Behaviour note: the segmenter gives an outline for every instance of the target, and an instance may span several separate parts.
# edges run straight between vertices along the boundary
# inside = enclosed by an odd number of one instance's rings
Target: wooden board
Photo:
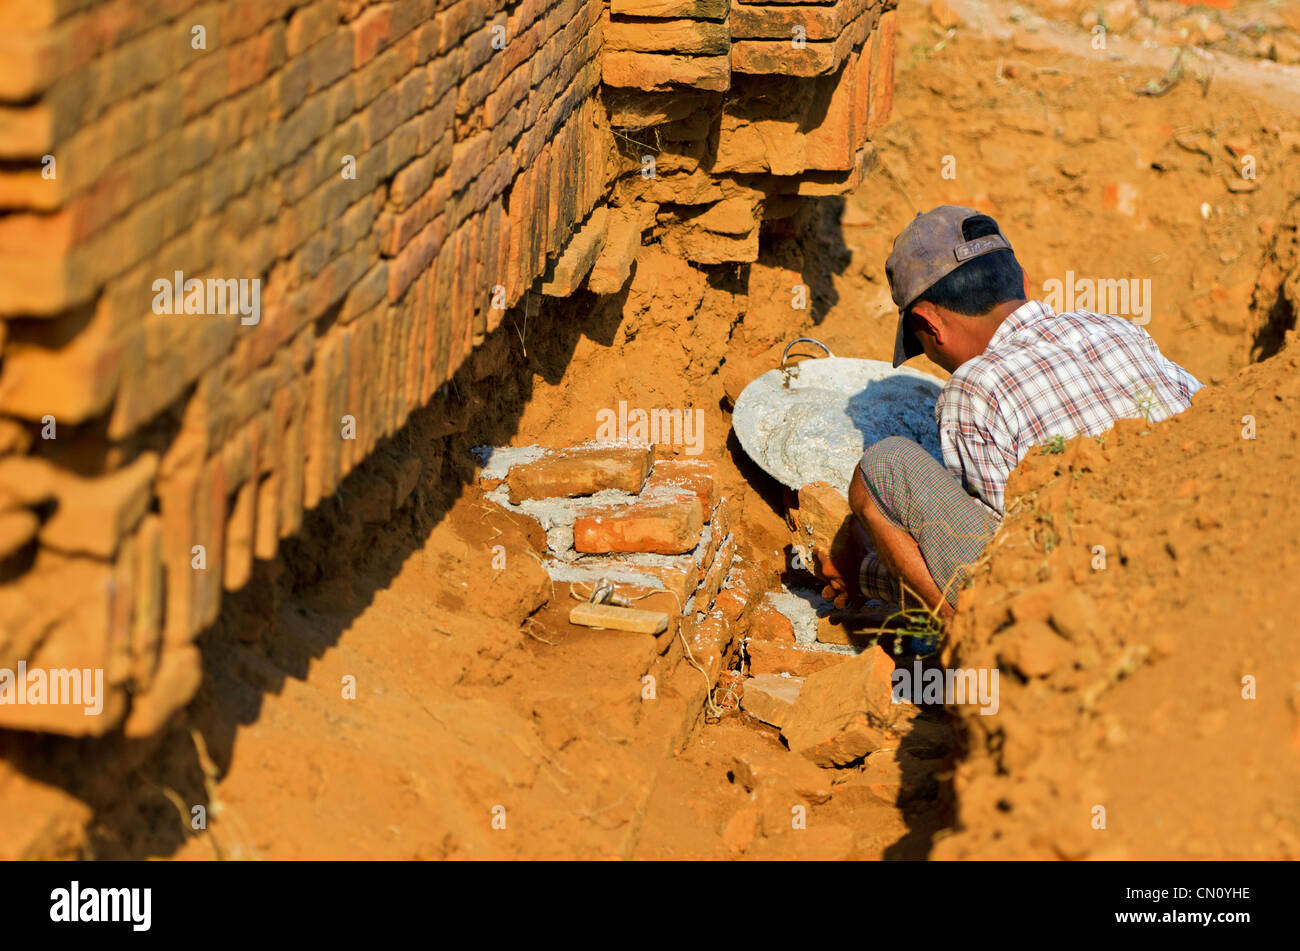
[[[569,616],[570,623],[593,628],[623,630],[641,633],[658,634],[666,630],[668,623],[668,615],[662,612],[648,611],[606,604],[581,604],[572,609]]]

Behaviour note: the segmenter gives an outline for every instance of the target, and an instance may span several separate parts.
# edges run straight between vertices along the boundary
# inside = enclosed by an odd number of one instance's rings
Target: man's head
[[[892,295],[900,314],[893,365],[897,366],[921,352],[949,372],[983,352],[1000,322],[1026,299],[1024,272],[993,218],[963,206],[941,206],[914,218],[896,239],[886,267]]]

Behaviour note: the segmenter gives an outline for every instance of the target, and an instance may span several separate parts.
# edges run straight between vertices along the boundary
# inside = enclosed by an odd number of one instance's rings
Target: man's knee
[[[862,479],[854,478],[854,484],[860,481],[876,509],[891,523],[898,527],[903,527],[905,520],[902,516],[905,503],[906,472],[915,466],[918,458],[929,458],[927,452],[913,440],[898,436],[889,436],[867,447],[859,464],[858,471]],[[850,503],[857,510],[851,496]]]
[[[859,468],[866,483],[877,495],[906,467],[915,459],[917,453],[926,454],[925,450],[913,440],[899,436],[890,436],[878,441],[867,447],[859,464]]]

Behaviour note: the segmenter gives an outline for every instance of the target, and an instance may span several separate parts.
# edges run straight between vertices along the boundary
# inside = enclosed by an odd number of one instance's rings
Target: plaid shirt
[[[1056,314],[1041,301],[1028,301],[1003,320],[983,354],[962,364],[945,384],[934,407],[945,466],[999,518],[1005,511],[1004,491],[1009,474],[1033,447],[1044,445],[1057,436],[1096,435],[1106,431],[1120,418],[1143,417],[1155,422],[1185,410],[1201,385],[1192,375],[1163,356],[1150,336],[1140,327],[1122,318],[1083,312]]]

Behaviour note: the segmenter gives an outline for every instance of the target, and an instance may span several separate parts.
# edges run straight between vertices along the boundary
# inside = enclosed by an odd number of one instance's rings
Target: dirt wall
[[[290,0],[142,4],[125,0],[0,0],[0,435],[0,669],[102,668],[109,689],[99,716],[61,705],[0,705],[0,726],[70,733],[149,735],[194,694],[203,674],[195,638],[219,616],[223,592],[236,590],[369,453],[452,378],[479,342],[508,321],[525,322],[538,294],[621,293],[644,246],[656,244],[702,268],[756,260],[760,223],[793,215],[801,195],[838,194],[855,187],[873,158],[868,133],[888,116],[893,84],[893,10],[860,0],[802,8],[680,0],[581,2]]]

